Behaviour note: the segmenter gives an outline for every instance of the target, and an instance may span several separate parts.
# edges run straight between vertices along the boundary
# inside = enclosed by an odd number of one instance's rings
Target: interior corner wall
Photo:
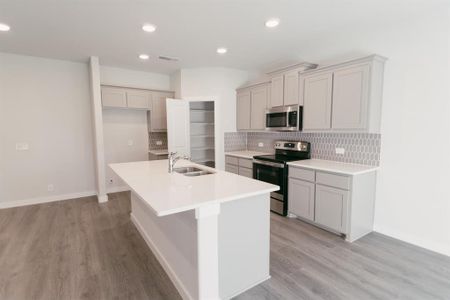
[[[380,18],[380,24],[371,28],[357,28],[353,34],[344,31],[327,40],[318,37],[306,43],[300,54],[306,60],[321,64],[332,58],[353,58],[375,53],[388,57],[385,67],[381,138],[381,152],[380,171],[378,171],[375,223],[375,230],[390,236],[445,254],[450,256],[450,190],[448,184],[450,177],[450,86],[448,81],[450,77],[449,56],[450,21],[448,9],[424,12],[422,17],[413,17],[393,23],[385,23]]]
[[[71,198],[95,194],[95,178],[93,145],[88,64],[10,54],[0,53],[0,207],[5,207]],[[16,151],[16,143],[26,143],[30,149],[24,151]]]
[[[219,118],[215,123],[218,128],[216,132],[219,132],[218,143],[216,167],[220,169],[224,169],[224,133],[236,131],[236,89],[248,81],[248,72],[234,69],[222,68],[197,68],[193,69],[182,69],[180,72],[180,98],[199,97],[215,97],[217,100],[215,109],[219,112]]]

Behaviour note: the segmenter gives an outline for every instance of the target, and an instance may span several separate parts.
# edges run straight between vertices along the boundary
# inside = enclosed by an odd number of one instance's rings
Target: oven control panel
[[[275,149],[289,150],[298,151],[308,151],[309,149],[309,142],[305,142],[301,141],[300,142],[284,141],[279,141],[275,142]]]

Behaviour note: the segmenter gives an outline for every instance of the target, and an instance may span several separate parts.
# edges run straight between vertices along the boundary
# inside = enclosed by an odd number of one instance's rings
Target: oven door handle
[[[280,163],[271,162],[259,160],[253,159],[253,163],[274,167],[280,168],[284,168],[284,164]]]

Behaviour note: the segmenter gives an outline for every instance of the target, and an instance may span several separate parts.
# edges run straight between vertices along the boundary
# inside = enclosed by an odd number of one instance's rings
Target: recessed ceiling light
[[[269,28],[273,28],[278,26],[280,22],[280,20],[276,18],[272,18],[270,19],[265,22],[265,26]]]
[[[156,30],[156,26],[152,24],[146,24],[142,26],[142,30],[144,30],[146,32],[155,32]]]
[[[9,25],[0,23],[0,31],[4,31],[5,32],[10,30],[10,26]]]
[[[218,47],[220,48],[216,48],[218,49],[216,50],[218,54],[223,54],[227,53],[227,48],[222,47]]]
[[[148,60],[149,59],[149,55],[145,54],[141,54],[140,53],[139,58],[143,60]]]

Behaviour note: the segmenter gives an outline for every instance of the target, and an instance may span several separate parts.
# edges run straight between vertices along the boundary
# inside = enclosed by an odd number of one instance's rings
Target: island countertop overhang
[[[175,172],[168,173],[168,164],[167,160],[159,160],[155,161],[146,161],[110,164],[109,167],[129,186],[131,190],[149,206],[157,216],[165,216],[189,210],[192,210],[203,206],[233,201],[279,190],[278,186],[219,170],[210,168],[187,161],[179,161],[176,167],[189,166],[195,166],[199,168],[215,172],[214,174],[205,175],[194,177],[189,177]]]

